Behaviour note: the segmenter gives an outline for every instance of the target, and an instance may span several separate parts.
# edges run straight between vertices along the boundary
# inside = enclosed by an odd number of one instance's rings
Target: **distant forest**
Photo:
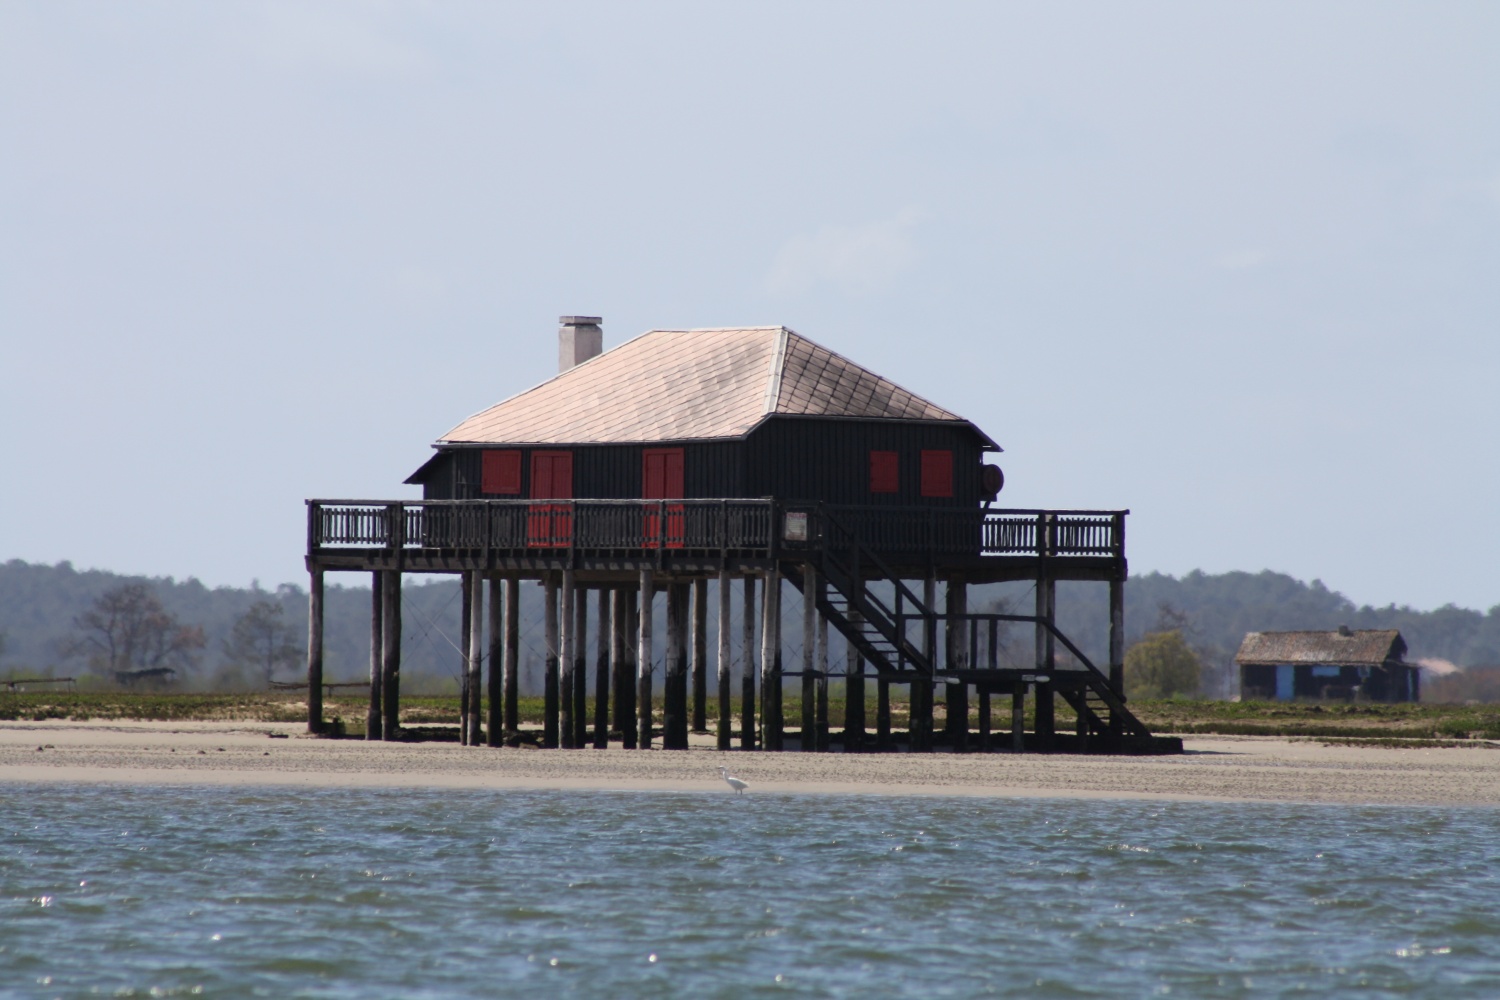
[[[1233,693],[1232,658],[1245,632],[1261,630],[1359,628],[1399,628],[1409,645],[1409,660],[1443,660],[1461,668],[1500,666],[1500,605],[1484,613],[1449,605],[1429,612],[1394,606],[1358,606],[1316,580],[1306,584],[1282,573],[1189,573],[1180,578],[1154,573],[1132,578],[1126,585],[1127,640],[1133,642],[1150,630],[1180,628],[1205,662],[1204,696],[1227,697]],[[0,565],[0,679],[41,675],[85,677],[91,669],[87,656],[75,649],[80,621],[104,594],[124,584],[145,584],[180,625],[202,630],[201,643],[181,657],[178,684],[194,688],[251,689],[265,686],[263,674],[234,654],[234,627],[256,604],[275,603],[291,639],[305,645],[307,597],[302,587],[208,588],[195,579],[129,577],[99,570],[77,571],[71,564],[41,565],[14,560]],[[409,583],[404,590],[403,670],[414,690],[451,690],[459,670],[459,585],[449,577],[426,583]],[[368,672],[370,597],[368,586],[344,586],[330,573],[325,598],[325,671],[330,680],[359,680]],[[1058,585],[1058,625],[1098,664],[1107,660],[1107,591],[1104,585],[1067,583]],[[536,690],[543,658],[540,587],[522,585],[522,670],[524,687]],[[1029,586],[972,587],[971,605],[1029,613],[1035,598]],[[800,657],[800,598],[788,587],[783,600],[787,657]],[[1033,651],[1029,627],[1020,624],[1003,636],[1005,659],[1026,663]],[[292,656],[277,679],[297,680],[301,669]],[[831,655],[841,659],[844,645],[835,639]]]

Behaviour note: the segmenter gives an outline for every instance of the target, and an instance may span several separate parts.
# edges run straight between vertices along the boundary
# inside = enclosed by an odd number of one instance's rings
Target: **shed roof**
[[[784,327],[766,327],[651,331],[474,415],[442,435],[437,444],[600,444],[740,438],[771,414],[876,419],[969,422]],[[989,447],[999,450],[983,433],[974,428]]]
[[[1246,635],[1235,658],[1239,665],[1270,665],[1295,664],[1376,666],[1393,660],[1400,661],[1408,649],[1398,630],[1350,630],[1347,635],[1340,631],[1251,632]]]

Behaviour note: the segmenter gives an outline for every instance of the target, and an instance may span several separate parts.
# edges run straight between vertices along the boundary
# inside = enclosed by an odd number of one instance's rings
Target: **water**
[[[1043,997],[1190,996],[1500,997],[1500,812],[1478,809],[1403,809],[1087,801],[703,794],[99,787],[0,785],[0,993],[9,996],[692,996],[967,996],[1019,993]]]

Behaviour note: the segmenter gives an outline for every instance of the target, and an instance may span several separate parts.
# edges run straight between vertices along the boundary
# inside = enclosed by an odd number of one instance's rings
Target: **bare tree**
[[[178,672],[196,667],[196,654],[207,646],[201,627],[184,625],[166,610],[153,590],[145,583],[128,583],[102,593],[90,609],[74,620],[75,634],[62,644],[65,655],[86,657],[95,670],[106,673],[119,683],[171,680]]]
[[[263,599],[257,601],[235,622],[230,637],[224,644],[225,655],[233,662],[253,666],[262,673],[268,687],[279,667],[296,665],[300,655],[300,648],[296,642],[297,630],[285,620],[283,606],[275,601]]]

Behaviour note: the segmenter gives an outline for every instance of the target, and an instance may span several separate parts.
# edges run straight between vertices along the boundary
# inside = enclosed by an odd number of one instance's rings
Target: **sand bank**
[[[701,737],[690,751],[551,751],[460,747],[454,744],[394,744],[310,739],[297,726],[270,723],[0,722],[0,782],[63,781],[238,785],[659,790],[729,793],[716,772],[721,763],[752,783],[751,794],[769,792],[1122,798],[1409,805],[1500,805],[1500,748],[1395,749],[1335,746],[1268,738],[1187,737],[1183,756],[1140,758],[1059,755],[718,753]]]

